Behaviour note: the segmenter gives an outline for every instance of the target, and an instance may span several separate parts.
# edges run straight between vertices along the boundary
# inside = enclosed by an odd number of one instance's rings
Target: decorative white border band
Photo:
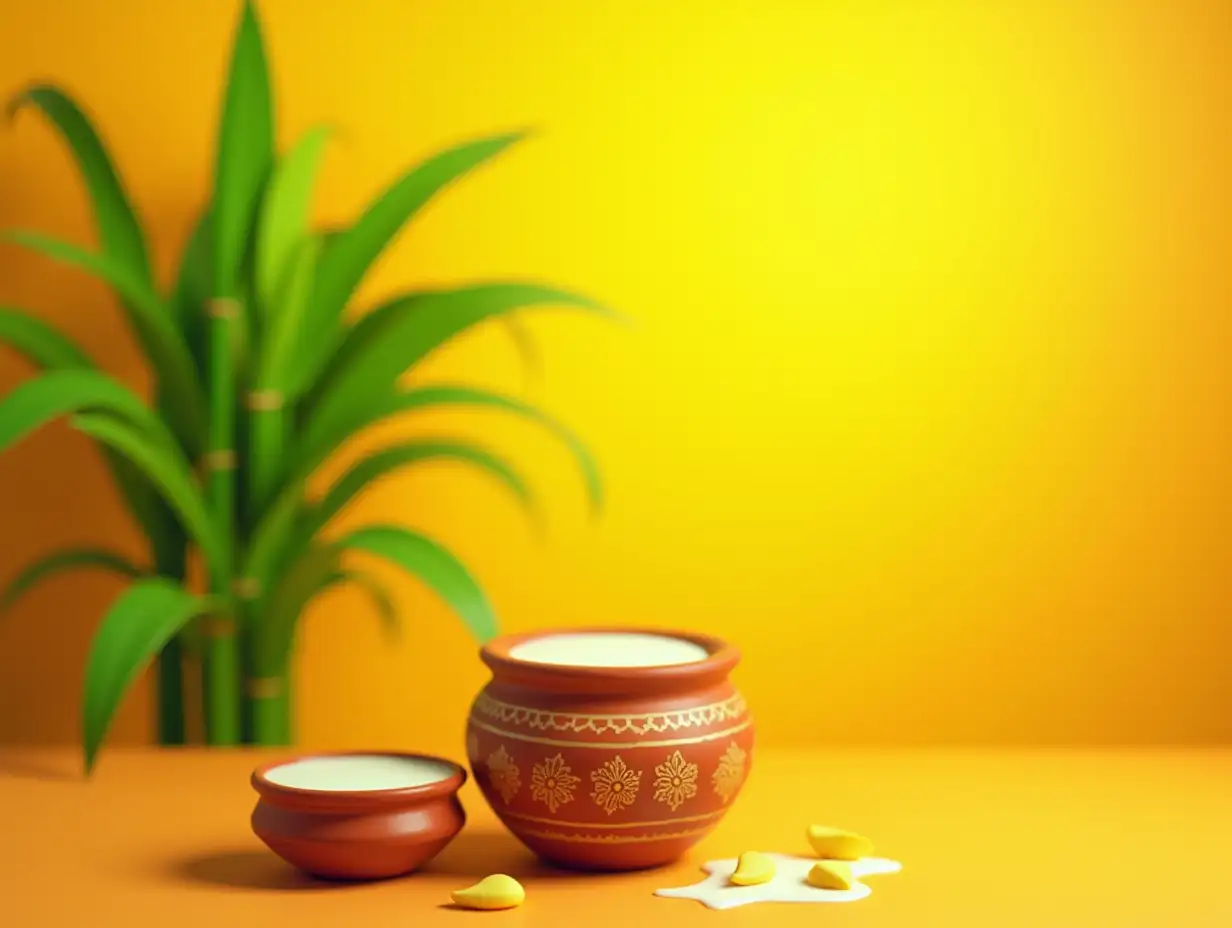
[[[721,702],[676,711],[641,714],[615,714],[607,715],[554,712],[518,706],[496,700],[481,693],[473,707],[475,713],[505,724],[528,727],[533,730],[601,734],[634,734],[667,733],[735,721],[745,716],[748,711],[744,698],[737,694]]]

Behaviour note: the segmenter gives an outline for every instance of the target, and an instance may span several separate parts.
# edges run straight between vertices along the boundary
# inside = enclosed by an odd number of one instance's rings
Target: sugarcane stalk
[[[222,547],[222,563],[214,566],[209,579],[211,592],[222,601],[230,602],[234,555],[236,495],[235,408],[236,396],[232,330],[241,310],[239,300],[218,297],[210,302],[209,405],[209,431],[206,461],[208,503]],[[234,610],[214,616],[205,626],[204,677],[207,742],[212,745],[236,745],[242,740],[241,663],[236,616]]]
[[[158,743],[163,746],[176,746],[187,744],[186,721],[184,703],[183,651],[181,639],[176,637],[168,641],[159,654],[157,661],[157,729]]]
[[[252,709],[253,739],[256,744],[264,746],[289,746],[292,742],[292,728],[289,681],[285,673],[280,676],[253,677],[249,680],[247,689]]]
[[[249,497],[254,512],[264,512],[270,501],[284,462],[287,427],[283,396],[279,391],[258,385],[248,396],[250,446],[248,455]]]
[[[181,637],[177,636],[169,640],[159,653],[156,664],[157,684],[156,727],[158,744],[165,746],[176,746],[187,744],[183,643]],[[183,581],[187,572],[187,538],[168,506],[159,501],[154,518],[157,535],[150,539],[156,572],[160,575]]]
[[[247,457],[249,500],[253,512],[263,513],[271,501],[284,464],[288,427],[283,393],[259,383],[248,396],[249,453]],[[251,740],[256,744],[264,746],[286,746],[291,743],[290,694],[285,676],[259,676],[255,664],[250,664],[248,685],[246,689]],[[250,610],[259,592],[255,587],[255,579],[244,579],[243,601]],[[260,616],[249,616],[250,620],[260,621]]]

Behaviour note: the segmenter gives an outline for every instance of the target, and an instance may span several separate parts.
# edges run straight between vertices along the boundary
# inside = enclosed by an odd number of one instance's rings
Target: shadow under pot
[[[471,705],[466,740],[469,763],[481,791],[499,819],[522,842],[545,861],[565,868],[608,871],[644,869],[674,862],[715,827],[737,797],[750,771],[755,729],[745,702],[728,678],[740,657],[735,647],[703,634],[631,629],[572,629],[499,637],[481,648],[481,659],[492,670],[492,679]]]
[[[280,858],[313,876],[339,880],[371,880],[409,874],[436,856],[462,829],[466,817],[456,794],[468,775],[461,765],[430,755],[391,753],[329,753],[301,757],[257,768],[250,780],[260,797],[250,819],[253,832]]]

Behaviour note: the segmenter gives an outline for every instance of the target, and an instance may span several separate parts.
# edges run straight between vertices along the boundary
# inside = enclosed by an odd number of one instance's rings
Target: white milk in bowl
[[[585,632],[544,635],[521,643],[510,649],[509,656],[515,660],[544,665],[603,668],[629,668],[685,665],[702,661],[710,655],[705,647],[685,639],[649,633],[617,632]]]
[[[294,761],[269,769],[264,776],[272,784],[295,789],[348,792],[405,789],[443,781],[455,774],[455,768],[446,763],[425,758],[357,754],[353,755],[324,756]]]

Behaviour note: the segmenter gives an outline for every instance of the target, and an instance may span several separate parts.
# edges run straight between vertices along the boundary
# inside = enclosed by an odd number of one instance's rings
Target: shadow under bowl
[[[251,817],[252,830],[270,849],[289,864],[313,876],[337,880],[374,880],[409,874],[429,861],[447,846],[465,825],[465,814],[457,794],[467,777],[465,769],[452,761],[431,755],[393,752],[327,752],[294,757],[260,767],[251,774],[251,783],[260,797]],[[288,785],[270,777],[273,770],[308,761],[369,758],[439,767],[443,776],[418,785],[389,788],[347,788],[346,778],[326,789]]]

